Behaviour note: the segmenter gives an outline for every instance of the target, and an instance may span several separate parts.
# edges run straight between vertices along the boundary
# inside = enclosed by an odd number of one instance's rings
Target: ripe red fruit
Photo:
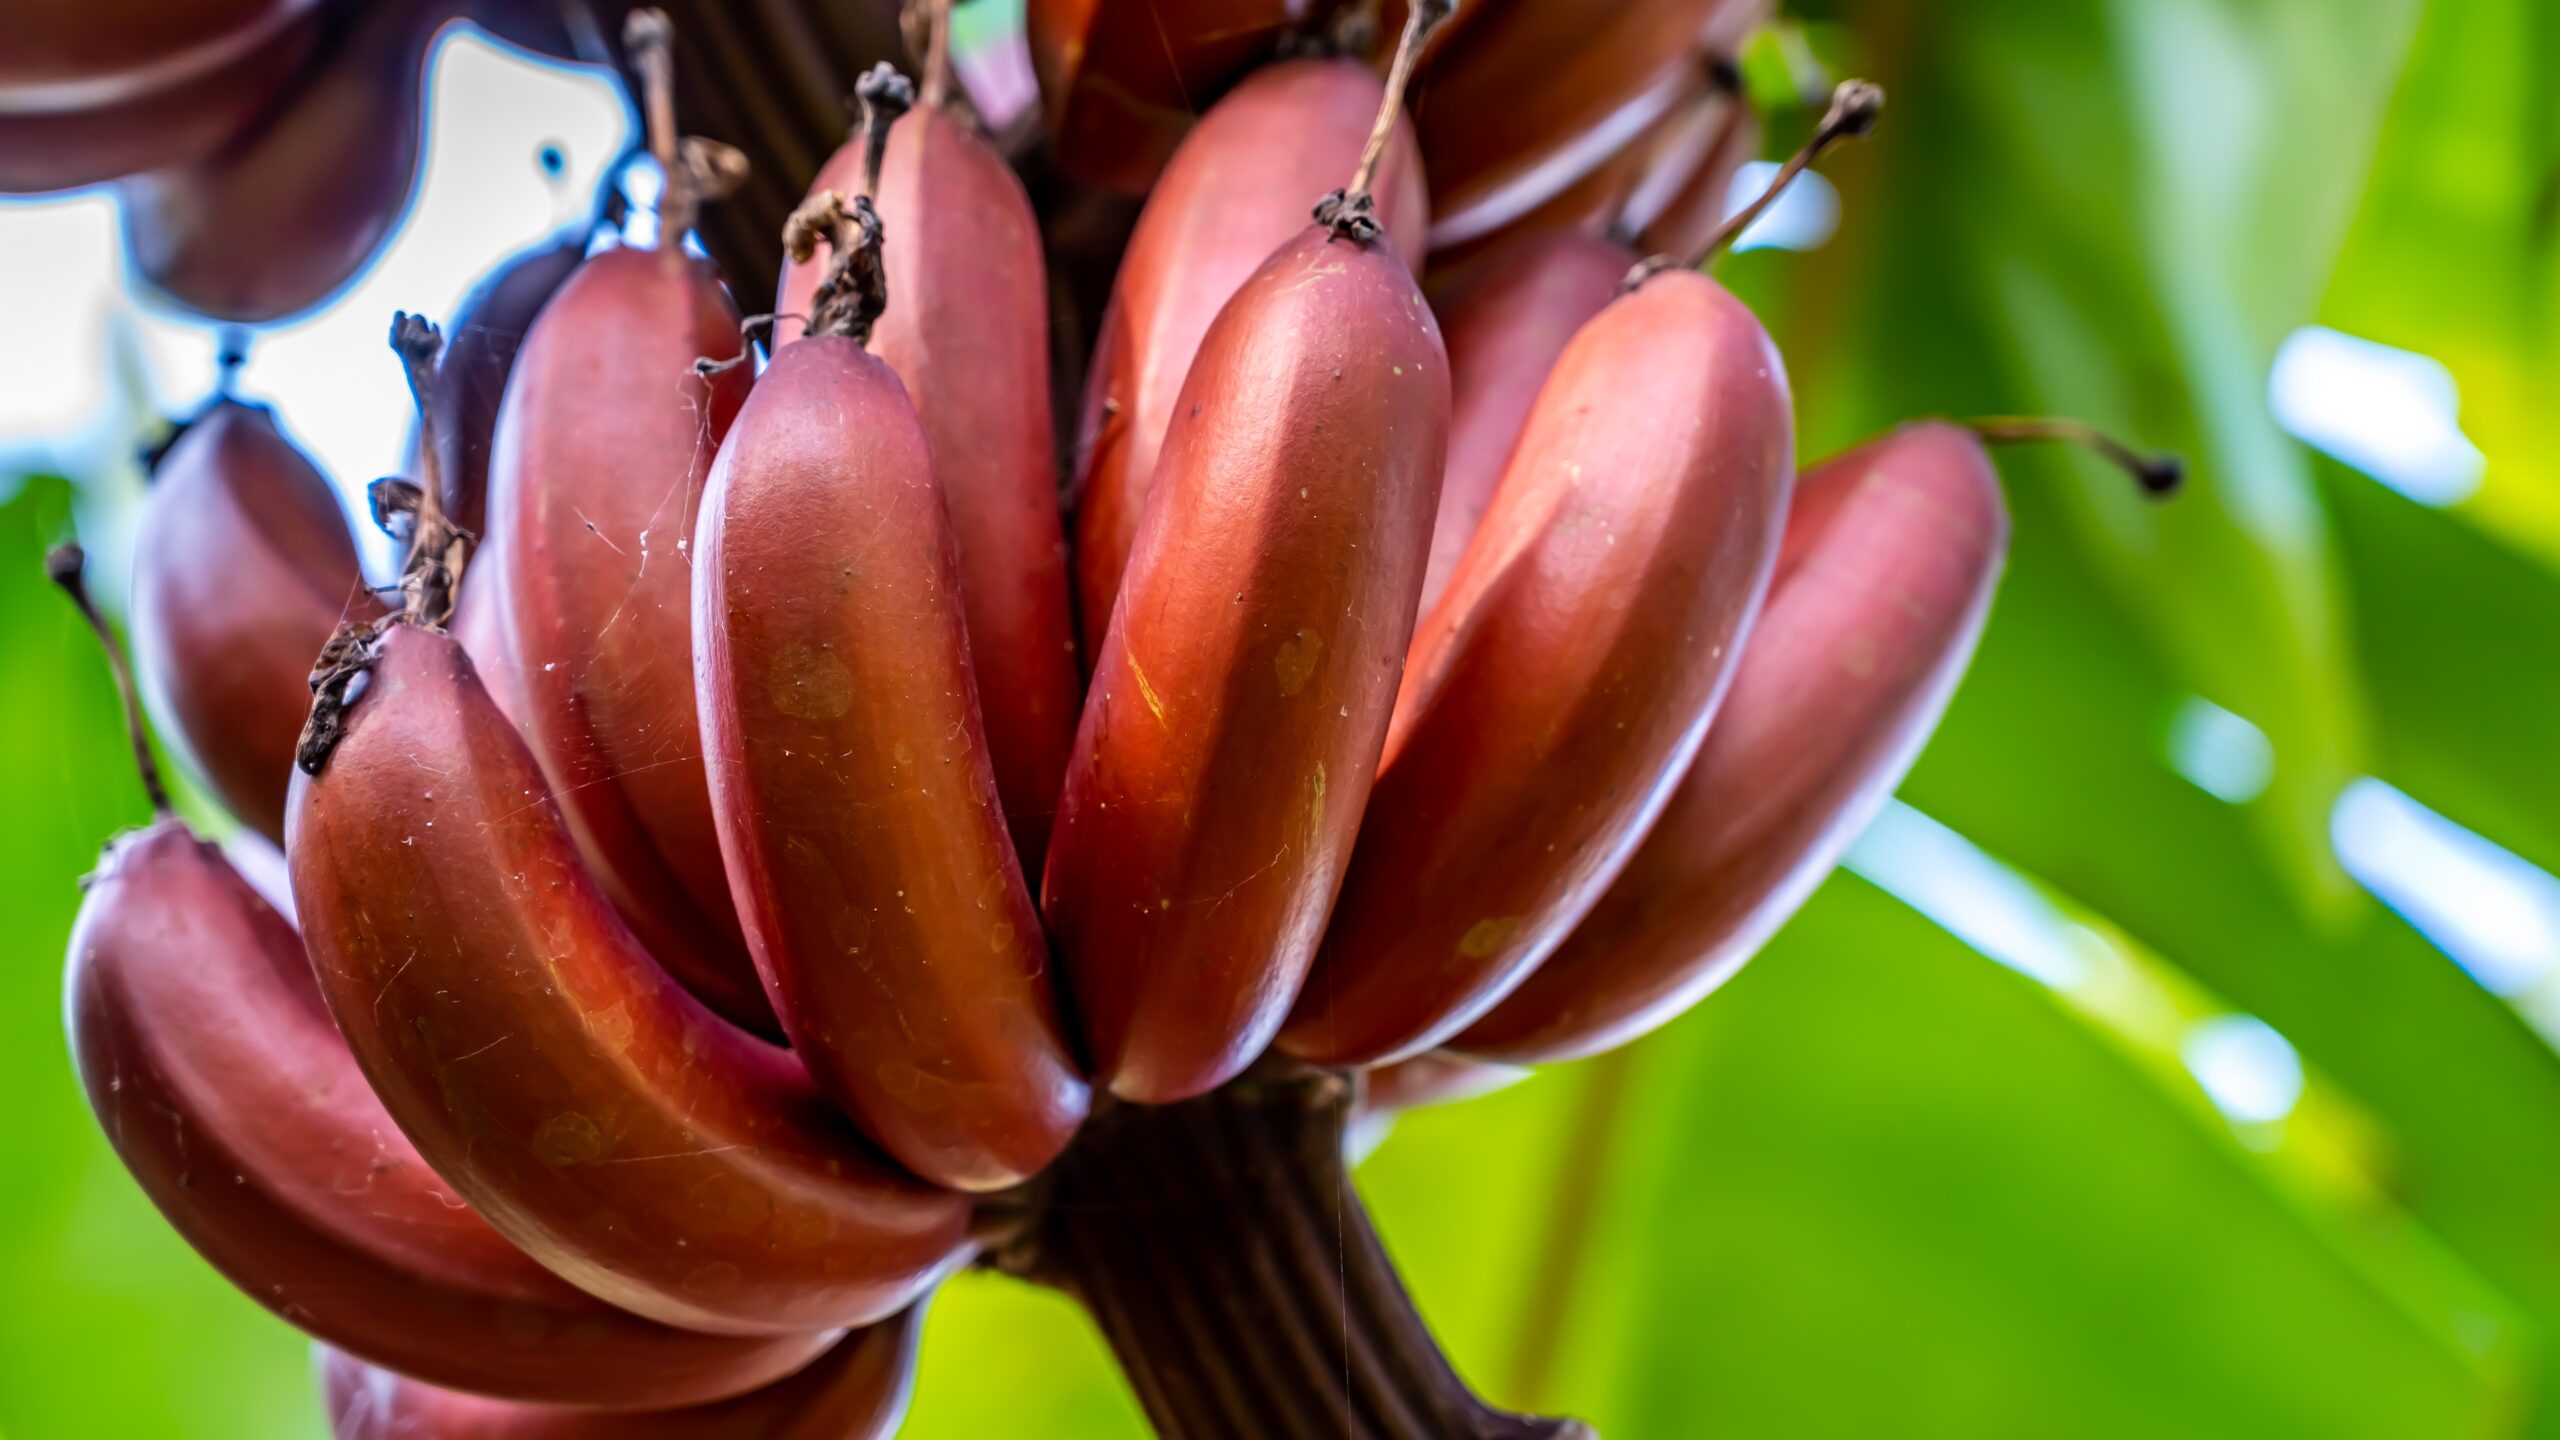
[[[1032,57],[1046,107],[1049,141],[1071,174],[1132,196],[1146,194],[1206,103],[1312,17],[1306,0],[1030,0],[1025,14]]]
[[[342,45],[268,116],[214,157],[135,175],[119,187],[125,240],[137,277],[177,303],[209,317],[244,323],[269,322],[306,311],[329,297],[366,264],[405,208],[414,188],[420,144],[424,52],[440,17],[430,6],[380,5],[354,19]]]
[[[928,439],[959,560],[959,590],[988,747],[1007,820],[1027,866],[1036,870],[1052,822],[1081,699],[1050,399],[1047,280],[1037,215],[1004,158],[941,101],[950,84],[946,74],[892,130],[877,187],[876,206],[889,237],[884,256],[891,304],[873,329],[870,350],[900,378]],[[826,267],[817,259],[784,268],[776,343],[794,339]],[[820,172],[812,190],[852,195],[864,187],[862,143],[842,147]]]
[[[516,358],[536,317],[586,256],[588,236],[584,228],[531,245],[500,262],[466,295],[448,327],[449,341],[437,369],[431,427],[440,444],[434,467],[443,487],[443,506],[455,523],[486,541],[488,474],[500,406]]]
[[[324,1341],[442,1383],[523,1399],[605,1405],[693,1405],[757,1387],[804,1364],[824,1339],[739,1340],[676,1331],[616,1310],[561,1282],[495,1233],[418,1157],[369,1089],[321,1000],[298,936],[220,854],[171,816],[137,718],[129,713],[138,763],[158,816],[147,829],[119,838],[89,882],[71,940],[65,988],[74,1059],[101,1129],[142,1188],[176,1231],[247,1295]],[[67,548],[52,560],[55,575],[106,639],[80,580],[78,551]]]
[[[1379,80],[1367,68],[1349,59],[1284,62],[1257,72],[1208,112],[1167,169],[1130,239],[1098,341],[1081,421],[1075,482],[1077,599],[1087,660],[1099,655],[1176,405],[1213,319],[1275,250],[1305,228],[1305,196],[1320,193],[1355,164],[1383,98]],[[1400,117],[1378,181],[1378,206],[1395,254],[1418,273],[1429,221],[1419,161],[1408,126]]]
[[[1428,570],[1421,595],[1421,613],[1428,615],[1444,593],[1483,518],[1530,413],[1556,362],[1582,326],[1610,303],[1639,257],[1613,240],[1568,230],[1507,237],[1454,273],[1433,276],[1428,287],[1448,345],[1453,392],[1450,444]]]
[[[742,918],[798,1053],[825,1088],[897,1158],[931,1180],[977,1191],[1020,1182],[1054,1159],[1083,1115],[1087,1092],[1059,1032],[1043,936],[998,804],[961,617],[956,557],[923,433],[893,374],[852,339],[823,334],[781,350],[721,450],[697,548],[701,705],[713,790]]]
[[[186,165],[214,156],[275,106],[275,96],[289,88],[314,54],[322,27],[304,16],[261,42],[205,71],[153,85],[64,101],[58,108],[11,109],[0,103],[0,193],[37,193],[102,183],[145,169]],[[9,17],[32,14],[37,6],[12,5]]]
[[[877,223],[863,201],[849,217],[829,193],[802,216],[829,229],[838,268],[812,310],[809,334],[779,350],[723,445],[702,514],[695,588],[698,693],[716,813],[741,916],[788,1033],[819,1084],[897,1159],[929,1180],[967,1190],[993,1190],[1025,1180],[1054,1160],[1086,1113],[1087,1089],[1062,1037],[1039,920],[1006,829],[979,711],[955,540],[926,433],[895,372],[863,347],[876,308],[844,299],[835,282],[879,264]]]
[[[1512,4],[1453,38],[1417,88],[1415,114],[1431,175],[1435,246],[1479,236],[1553,198],[1624,150],[1679,105],[1695,83],[1697,54],[1729,55],[1766,14],[1766,0],[1625,0],[1606,6]]]
[[[305,755],[318,772],[297,777],[287,846],[294,887],[321,990],[377,1096],[426,1158],[497,1229],[560,1276],[604,1300],[669,1324],[734,1334],[780,1334],[876,1321],[906,1306],[964,1253],[967,1202],[887,1171],[820,1095],[794,1057],[725,1023],[672,981],[635,941],[586,872],[530,752],[487,699],[458,644],[416,623],[394,623],[371,646],[364,688],[344,711],[333,749]]]
[[[510,663],[508,712],[522,724],[599,878],[648,948],[724,1015],[769,1033],[772,1022],[736,924],[704,779],[692,684],[690,608],[693,527],[712,456],[751,384],[745,366],[697,376],[694,359],[738,354],[737,315],[704,266],[678,251],[612,250],[586,261],[545,307],[518,356],[501,415],[491,469],[490,538],[471,603],[492,605]]]
[[[1793,479],[1792,418],[1781,359],[1749,309],[1702,275],[1667,271],[1612,304],[1577,334],[1542,391],[1482,527],[1414,646],[1376,791],[1317,964],[1281,1044],[1316,1064],[1367,1064],[1404,1057],[1440,1043],[1489,1008],[1563,939],[1641,839],[1705,733],[1766,588]]]
[[[760,1340],[686,1333],[621,1312],[560,1281],[488,1227],[423,1161],[380,1107],[322,1004],[298,938],[212,848],[168,818],[115,844],[89,889],[73,935],[66,987],[75,1061],[103,1131],[170,1225],[246,1294],[319,1339],[437,1383],[525,1400],[640,1407],[713,1401],[791,1373],[824,1343],[819,1335]]]
[[[1718,86],[1673,118],[1677,124],[1663,133],[1641,179],[1626,199],[1621,228],[1637,234],[1639,248],[1649,254],[1693,255],[1710,244],[1728,215],[1735,176],[1758,154],[1761,136],[1757,115],[1741,97]]]
[[[1771,596],[1719,719],[1653,832],[1601,902],[1526,984],[1455,1042],[1468,1052],[1523,1062],[1571,1059],[1620,1046],[1684,1012],[1741,965],[1800,906],[1895,789],[1939,720],[1979,638],[2006,551],[2009,519],[1982,441],[1953,425],[1916,425],[1809,471],[1799,486]]]
[[[797,1374],[734,1400],[686,1409],[634,1414],[523,1405],[442,1390],[327,1350],[320,1355],[321,1377],[334,1440],[886,1440],[897,1432],[912,1389],[922,1312],[919,1307],[848,1336]]]
[[[1436,225],[1432,238],[1436,266],[1465,264],[1488,248],[1516,235],[1572,229],[1629,241],[1640,235],[1746,110],[1726,85],[1731,77],[1724,65],[1701,58],[1683,71],[1678,97],[1641,131],[1555,190],[1520,189],[1508,204],[1478,206],[1448,224]]]
[[[1622,295],[1580,330],[1550,374],[1497,488],[1494,503],[1414,648],[1376,794],[1316,968],[1281,1046],[1319,1065],[1380,1064],[1442,1044],[1499,1002],[1558,946],[1626,863],[1688,766],[1728,686],[1773,571],[1794,476],[1791,406],[1781,360],[1755,317],[1699,270],[1829,147],[1872,131],[1885,97],[1874,85],[1844,83],[1816,133],[1755,204],[1728,220],[1686,270],[1665,257],[1638,266]]]
[[[610,250],[583,262],[541,310],[513,364],[490,464],[489,540],[470,594],[475,655],[500,657],[487,678],[510,692],[503,708],[522,725],[599,879],[647,948],[725,1016],[767,1034],[778,1033],[737,924],[709,803],[694,705],[690,623],[693,527],[711,459],[752,382],[746,365],[697,372],[697,358],[730,359],[741,353],[736,311],[706,265],[683,254],[671,241],[661,250]]]
[[[0,113],[58,113],[110,104],[161,91],[220,69],[291,29],[319,0],[88,0],[82,4],[34,3],[11,5],[0,16]]]
[[[1364,206],[1394,118],[1402,76],[1391,83],[1349,201],[1339,192],[1237,292],[1210,329],[1181,394],[1126,582],[1097,663],[1045,877],[1045,917],[1069,975],[1097,1073],[1121,1098],[1160,1104],[1204,1093],[1234,1076],[1264,1048],[1298,990],[1361,820],[1414,614],[1448,434],[1448,366],[1437,327],[1411,277]],[[1407,31],[1409,55],[1427,20]]]
[[[313,657],[343,619],[369,619],[381,609],[364,587],[345,515],[329,482],[280,431],[270,410],[222,397],[191,423],[156,465],[136,541],[131,619],[136,660],[152,711],[225,806],[251,828],[280,841],[294,746],[311,698],[306,684]]]

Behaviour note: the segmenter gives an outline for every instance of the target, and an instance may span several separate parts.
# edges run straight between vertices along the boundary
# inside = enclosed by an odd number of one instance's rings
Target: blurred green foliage
[[[2097,983],[2055,990],[1990,962],[1862,879],[1836,879],[1760,962],[1696,1014],[1630,1052],[1401,1123],[1361,1180],[1426,1309],[1470,1375],[1498,1400],[1584,1415],[1610,1437],[2453,1437],[2560,1434],[2560,1056],[2521,1016],[2345,879],[2331,853],[2330,810],[2343,782],[2370,773],[2543,866],[2560,869],[2560,483],[2560,95],[2560,11],[2544,0],[1839,0],[1800,7],[1817,53],[1892,90],[1888,128],[1837,165],[1848,225],[1815,256],[1751,254],[1726,267],[1783,342],[1814,455],[1922,413],[2069,412],[2193,455],[2200,483],[2178,507],[2141,509],[2114,477],[2070,457],[2015,457],[2016,557],[1980,663],[1905,798],[2030,877],[2101,966]],[[316,1435],[303,1343],[192,1260],[116,1168],[77,1095],[58,1027],[60,946],[96,843],[142,815],[89,642],[39,578],[34,556],[69,527],[66,485],[35,479],[0,507],[0,904],[0,1071],[12,1100],[0,1232],[0,1431],[19,1438]],[[2481,494],[2451,511],[2423,508],[2284,438],[2266,403],[2276,346],[2313,321],[2443,359],[2464,386],[2464,423],[2491,461]],[[1063,1300],[973,1276],[936,1303],[911,1436],[1137,1436],[1136,1410],[1089,1327]],[[2311,1077],[2301,1105],[2274,1126],[2227,1123],[2177,1060],[2181,1027],[2227,1009],[2260,1016],[2297,1046]],[[2240,806],[2205,795],[2163,763],[2169,717],[2196,695],[2248,718],[2273,742],[2274,783]]]

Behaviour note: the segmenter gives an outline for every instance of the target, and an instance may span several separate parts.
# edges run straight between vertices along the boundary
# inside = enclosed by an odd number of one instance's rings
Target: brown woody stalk
[[[1432,1339],[1350,1183],[1341,1151],[1354,1083],[1337,1073],[1258,1071],[1204,1098],[1169,1107],[1114,1106],[1101,1112],[1041,1186],[1024,1239],[1000,1252],[1000,1267],[1064,1290],[1089,1308],[1160,1437],[1183,1440],[1592,1440],[1587,1425],[1503,1413],[1473,1394]]]

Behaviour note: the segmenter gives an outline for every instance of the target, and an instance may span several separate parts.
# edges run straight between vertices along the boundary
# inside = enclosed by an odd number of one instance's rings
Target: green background
[[[1636,1437],[2469,1437],[2560,1433],[2560,1056],[2530,1022],[2345,878],[2331,849],[2330,808],[2353,777],[2375,775],[2532,862],[2560,864],[2560,98],[2560,9],[2543,0],[1882,0],[1801,7],[1810,54],[1891,89],[1887,129],[1836,165],[1846,226],[1817,254],[1752,253],[1726,265],[1786,349],[1812,455],[1929,411],[2074,413],[2192,456],[2198,483],[2179,505],[2151,510],[2084,461],[2024,454],[2009,463],[2016,556],[1979,665],[1903,798],[2014,868],[2089,963],[2077,982],[2050,987],[1988,960],[1865,879],[1837,877],[1755,966],[1691,1017],[1625,1053],[1403,1123],[1360,1175],[1391,1247],[1468,1375],[1500,1401],[1582,1415],[1614,1440]],[[0,1089],[8,1102],[0,1222],[0,1431],[14,1438],[313,1436],[318,1425],[303,1341],[218,1281],[161,1225],[100,1140],[73,1085],[59,1023],[61,947],[98,842],[143,816],[95,652],[35,565],[72,520],[68,481],[20,477],[0,518]],[[2438,358],[2460,379],[2465,429],[2490,459],[2479,495],[2449,510],[2422,507],[2284,437],[2267,408],[2268,367],[2285,336],[2314,321]],[[1135,1410],[1086,1323],[1063,1301],[973,1276],[936,1305],[910,1436],[1135,1436]],[[2278,1126],[2227,1122],[2178,1059],[2193,1024],[2237,1011],[2288,1037],[2309,1073],[2301,1104]],[[2169,718],[2194,695],[2249,718],[2273,745],[2273,783],[2240,806],[2193,788],[2164,763]],[[1752,59],[1756,90],[1786,89],[1783,46]],[[1778,103],[1772,133],[1799,135],[1810,116]]]

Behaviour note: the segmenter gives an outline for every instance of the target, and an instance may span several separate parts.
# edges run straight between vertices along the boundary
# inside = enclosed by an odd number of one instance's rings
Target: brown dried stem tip
[[[674,29],[664,10],[646,7],[633,10],[624,23],[623,44],[630,63],[639,79],[648,148],[663,172],[659,246],[671,250],[693,226],[702,203],[732,194],[745,180],[749,163],[742,151],[718,141],[677,135],[674,96]]]
[[[440,479],[433,471],[440,449],[435,407],[432,402],[436,389],[437,369],[443,346],[440,330],[424,316],[395,311],[389,334],[389,344],[401,361],[419,424],[417,442],[421,467],[429,469],[429,480]]]
[[[876,197],[890,131],[898,119],[913,109],[916,102],[915,86],[907,77],[885,61],[875,65],[857,81],[856,94],[863,108],[865,143],[864,197]]]
[[[389,343],[402,360],[418,417],[421,478],[413,485],[398,481],[374,486],[368,491],[377,522],[408,546],[400,583],[405,599],[401,619],[440,630],[449,618],[473,537],[443,513],[432,396],[442,339],[436,327],[422,316],[395,313]]]
[[[1881,87],[1862,80],[1848,80],[1837,86],[1829,110],[1809,140],[1783,165],[1763,192],[1741,211],[1728,218],[1687,263],[1688,267],[1703,269],[1726,250],[1777,201],[1803,172],[1842,142],[1871,135],[1878,123],[1887,97]],[[1667,257],[1655,257],[1642,262],[1630,276],[1626,288],[1632,289],[1676,263]]]
[[[473,537],[450,520],[442,510],[431,399],[442,339],[436,327],[424,317],[396,312],[390,331],[390,345],[401,358],[419,417],[422,478],[415,483],[394,477],[376,481],[367,492],[375,523],[407,547],[399,586],[405,599],[401,610],[374,621],[343,623],[326,643],[307,680],[314,698],[296,749],[296,765],[307,774],[317,775],[343,734],[345,713],[354,683],[371,668],[382,635],[395,623],[441,629],[450,617]]]
[[[952,12],[958,0],[905,0],[900,16],[902,35],[911,54],[919,58],[922,69],[921,104],[938,109],[948,104],[955,88],[953,48],[951,42]]]
[[[1386,81],[1382,105],[1352,180],[1346,188],[1327,195],[1315,208],[1314,219],[1339,238],[1362,244],[1372,243],[1382,232],[1371,189],[1391,139],[1413,70],[1428,36],[1455,13],[1457,0],[1415,0]]]
[[[651,7],[635,8],[624,22],[623,46],[640,84],[646,143],[661,167],[672,173],[677,157],[673,86],[673,27],[665,11]]]
[[[308,681],[314,699],[297,743],[296,764],[305,774],[317,776],[344,733],[344,716],[354,682],[371,668],[382,634],[398,617],[385,617],[378,621],[344,623],[333,633],[316,660]]]
[[[815,256],[821,243],[831,248],[834,255],[811,300],[804,327],[805,334],[845,336],[867,347],[874,327],[888,302],[881,222],[868,196],[856,196],[849,206],[838,192],[823,190],[803,203],[787,221],[784,236],[787,251],[795,261],[804,263]]]
[[[914,104],[914,88],[907,78],[883,62],[864,75],[856,87],[863,108],[866,143],[864,193],[847,202],[839,192],[823,191],[810,197],[789,217],[783,234],[786,251],[795,262],[805,263],[814,257],[821,242],[831,247],[834,256],[811,301],[805,324],[806,334],[845,336],[865,346],[888,303],[883,227],[873,202],[891,128]]]
[[[2131,475],[2146,495],[2154,499],[2166,499],[2176,494],[2184,484],[2187,469],[2182,458],[2171,454],[2143,454],[2093,426],[2077,420],[2034,417],[1987,417],[1957,422],[1988,444],[2000,446],[2053,442],[2075,445],[2088,450]]]
[[[69,598],[100,643],[110,667],[141,782],[156,818],[174,813],[163,777],[151,749],[129,662],[85,584],[85,551],[74,541],[51,548],[44,559],[47,575]]]

